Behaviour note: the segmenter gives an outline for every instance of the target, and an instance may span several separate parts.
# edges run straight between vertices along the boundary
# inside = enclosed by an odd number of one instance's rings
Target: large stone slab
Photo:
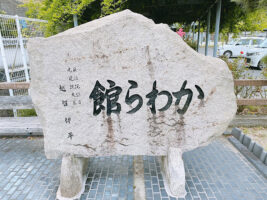
[[[233,118],[236,111],[236,101],[232,76],[226,64],[220,59],[200,55],[192,49],[174,32],[165,24],[157,24],[143,16],[127,10],[85,24],[48,38],[38,38],[30,40],[28,45],[31,69],[31,86],[30,90],[32,98],[43,126],[46,157],[51,158],[70,154],[83,157],[117,155],[159,155],[166,156],[168,149],[172,147],[181,149],[181,153],[206,144],[216,137],[222,134]],[[142,98],[142,106],[135,112],[134,108],[140,105],[140,98]],[[114,91],[120,93],[115,100]],[[132,108],[134,113],[128,113]],[[94,114],[94,105],[96,109]]]

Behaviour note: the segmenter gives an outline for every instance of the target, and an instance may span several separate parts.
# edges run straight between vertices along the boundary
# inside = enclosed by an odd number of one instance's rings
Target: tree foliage
[[[26,14],[28,17],[37,18],[45,20],[48,20],[47,28],[44,36],[50,36],[73,27],[73,15],[77,15],[80,23],[88,22],[89,21],[108,15],[119,11],[125,9],[124,4],[125,0],[44,0],[40,1],[32,0],[28,0],[21,6],[27,8]]]
[[[101,3],[101,16],[104,16],[112,14],[120,11],[126,8],[126,1],[124,0],[115,0],[117,1],[111,0],[103,0]]]
[[[267,5],[267,1],[265,0],[233,0],[233,2],[237,2],[236,3],[241,5],[244,10],[249,12],[254,11],[261,8],[266,9]]]
[[[78,16],[79,24],[87,22],[128,8],[134,11],[145,15],[157,22],[170,23],[178,22],[187,25],[191,23],[201,13],[207,15],[201,11],[205,11],[207,5],[203,5],[202,7],[190,5],[178,5],[177,10],[174,16],[170,14],[174,8],[166,2],[164,6],[159,5],[157,1],[152,0],[149,4],[147,0],[66,0],[27,0],[23,7],[27,8],[26,15],[30,17],[48,20],[45,36],[49,36],[73,27],[73,15],[76,14]],[[266,27],[267,20],[266,11],[264,8],[259,9],[259,5],[263,5],[263,0],[224,0],[222,9],[223,8],[221,20],[221,31],[226,34],[230,32],[237,33],[241,31],[260,30]],[[213,7],[211,29],[214,30],[215,16],[215,7]],[[191,9],[191,16],[182,14],[188,9]],[[205,25],[206,17],[202,17],[201,24]],[[187,30],[187,26],[183,27]]]
[[[267,13],[265,8],[261,6],[261,7],[252,6],[251,4],[247,5],[245,3],[246,0],[241,3],[230,2],[222,7],[221,24],[220,26],[221,40],[227,42],[229,38],[229,34],[232,33],[235,35],[232,37],[238,37],[240,32],[249,31],[253,32],[254,31],[263,31],[263,29],[267,27]],[[258,3],[261,0],[255,1],[257,0],[253,0]],[[213,31],[214,30],[214,26],[213,26],[211,30]],[[261,4],[257,3],[257,6]],[[215,22],[210,23],[214,24]],[[236,1],[238,0],[233,0]]]
[[[263,31],[263,29],[267,27],[267,13],[265,9],[261,8],[262,9],[257,9],[253,11],[248,11],[244,10],[241,6],[237,5],[237,6],[231,8],[227,8],[228,12],[232,14],[227,14],[222,16],[224,22],[221,27],[221,32],[224,36],[230,33],[234,33],[236,35],[241,32],[246,31]]]
[[[48,36],[53,35],[57,33],[70,28],[73,27],[73,16],[74,14],[81,15],[87,6],[88,6],[93,2],[96,0],[75,0],[77,1],[69,0],[45,0],[41,1],[29,0],[27,1],[22,6],[27,8],[26,15],[30,17],[48,20],[47,28],[46,31],[45,35]]]
[[[245,31],[253,31],[251,30],[257,31],[261,31],[265,28],[267,27],[267,13],[265,9],[259,9],[252,12],[247,13],[244,18],[239,21],[235,26],[238,30]]]

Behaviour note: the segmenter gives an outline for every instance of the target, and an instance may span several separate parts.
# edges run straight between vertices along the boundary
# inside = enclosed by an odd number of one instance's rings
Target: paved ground
[[[186,173],[186,186],[187,194],[185,199],[213,200],[217,199],[234,200],[263,200],[267,199],[267,182],[251,164],[246,161],[240,153],[231,146],[226,139],[219,139],[208,146],[199,148],[184,154],[185,167]],[[43,148],[43,138],[31,139],[0,139],[0,200],[55,200],[56,192],[59,184],[60,160],[47,160],[44,155]],[[115,156],[113,157],[99,157],[90,160],[88,176],[85,191],[80,200],[103,199],[107,199],[111,200],[120,199],[133,199],[133,156]],[[159,164],[158,157],[144,156],[144,174],[147,200],[174,200],[175,198],[169,197],[165,191]],[[180,198],[177,200],[184,200],[184,198]]]
[[[213,56],[213,47],[209,47],[208,50],[208,56]],[[205,54],[205,47],[200,47],[199,49],[199,53],[204,54]]]

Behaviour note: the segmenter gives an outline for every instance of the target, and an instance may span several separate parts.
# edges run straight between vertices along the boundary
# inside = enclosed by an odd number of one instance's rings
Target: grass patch
[[[17,110],[17,116],[20,117],[28,117],[37,116],[36,111],[33,109],[20,109],[22,110]]]
[[[256,115],[258,114],[263,115],[267,115],[267,105],[259,106],[254,106],[249,105],[245,106],[240,106],[238,107],[242,109],[238,109],[238,114],[251,115]]]

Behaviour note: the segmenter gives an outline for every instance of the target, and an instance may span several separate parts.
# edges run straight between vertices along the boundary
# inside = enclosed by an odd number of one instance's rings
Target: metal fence
[[[0,59],[0,82],[30,82],[29,70],[30,70],[28,59],[27,46],[27,42],[29,38],[36,37],[43,37],[44,33],[44,25],[48,21],[15,16],[13,16],[0,14],[0,52],[1,50]],[[23,95],[27,94],[27,90],[9,90],[10,96],[17,95]]]
[[[30,71],[27,49],[27,42],[29,38],[38,37],[44,37],[44,32],[45,24],[48,21],[42,20],[15,16],[7,15],[0,14],[0,82],[29,82],[30,80],[29,69]],[[22,95],[28,95],[28,89],[9,89],[9,96]],[[14,108],[13,112],[15,116],[17,116],[17,112]]]

